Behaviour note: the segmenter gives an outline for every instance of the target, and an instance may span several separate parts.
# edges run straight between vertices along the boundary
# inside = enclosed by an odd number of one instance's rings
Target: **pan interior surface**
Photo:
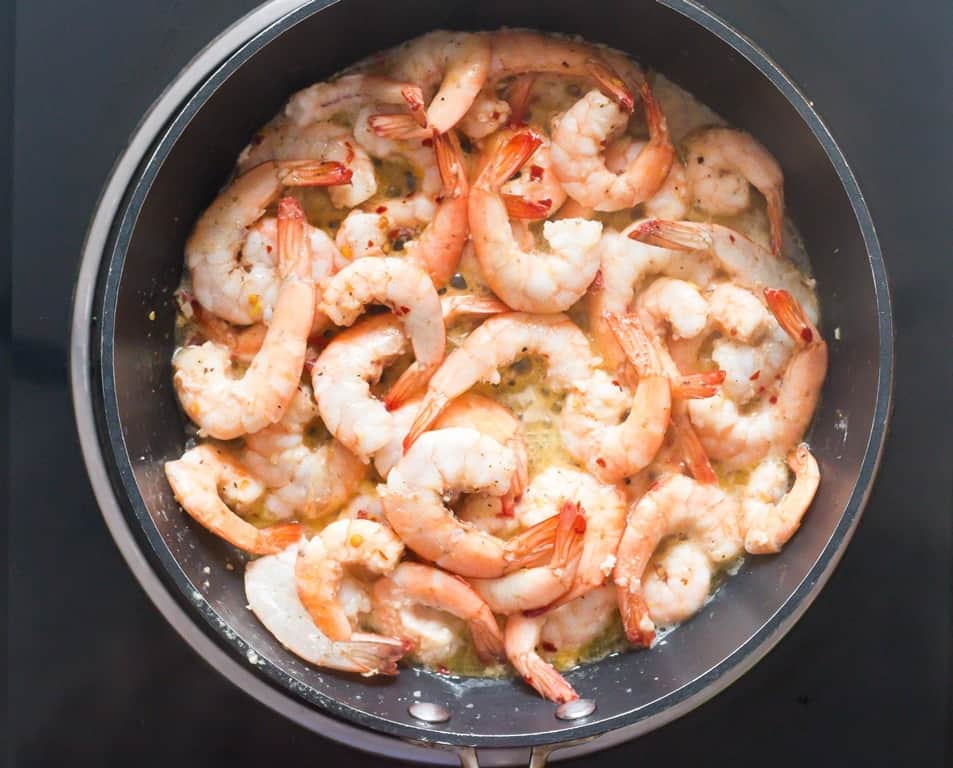
[[[400,737],[485,746],[518,746],[577,738],[652,719],[658,724],[764,652],[782,625],[809,601],[853,530],[874,471],[884,426],[889,375],[889,314],[884,318],[886,289],[874,235],[856,187],[844,185],[846,167],[822,126],[779,72],[770,79],[735,47],[747,44],[736,36],[730,45],[696,21],[719,26],[691,4],[607,1],[596,15],[591,7],[561,0],[542,5],[522,0],[492,1],[466,7],[424,0],[395,15],[373,0],[308,4],[258,34],[235,53],[190,98],[142,164],[118,218],[100,276],[93,341],[101,390],[101,432],[114,483],[142,548],[178,598],[216,641],[273,685],[349,721]],[[830,342],[830,369],[813,430],[812,445],[824,481],[801,530],[778,557],[751,558],[704,609],[652,651],[618,655],[566,674],[575,689],[598,704],[595,713],[576,723],[555,719],[553,706],[515,681],[453,678],[407,669],[397,679],[369,680],[316,669],[283,650],[246,608],[242,579],[244,557],[191,522],[178,507],[165,480],[162,465],[184,451],[184,425],[171,384],[175,288],[181,275],[184,242],[194,221],[229,176],[235,157],[258,128],[277,112],[289,94],[372,53],[436,28],[491,29],[503,26],[523,26],[578,35],[625,51],[662,73],[765,143],[784,169],[788,210],[804,239],[818,285],[824,337]],[[426,726],[407,712],[416,701],[439,702],[451,710],[448,722]]]

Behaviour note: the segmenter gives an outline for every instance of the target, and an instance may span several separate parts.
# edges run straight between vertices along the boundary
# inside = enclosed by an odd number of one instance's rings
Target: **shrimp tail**
[[[591,57],[586,63],[586,68],[591,76],[605,94],[612,99],[626,112],[632,112],[634,108],[634,97],[624,81],[614,69],[604,62]]]
[[[547,198],[537,201],[527,200],[517,195],[507,194],[501,195],[505,205],[508,216],[513,219],[530,220],[534,220],[545,219],[549,214],[552,204],[552,200]]]
[[[466,195],[469,187],[467,175],[463,160],[463,155],[459,140],[455,132],[451,130],[446,133],[433,135],[433,142],[437,165],[443,187],[444,195],[456,198]]]
[[[635,225],[628,234],[629,238],[640,242],[659,247],[682,251],[707,250],[711,248],[712,242],[711,237],[703,230],[692,223],[666,220],[656,218],[643,221]]]
[[[502,634],[491,611],[487,608],[478,617],[468,622],[470,632],[478,657],[485,662],[491,662],[492,660],[505,658],[505,652]]]
[[[681,413],[674,416],[672,421],[683,458],[695,480],[703,484],[714,484],[718,482],[717,476],[687,414]]]
[[[519,170],[542,143],[542,137],[535,131],[527,126],[518,130],[492,154],[476,183],[486,189],[496,190]]]
[[[321,187],[336,186],[350,183],[352,176],[352,171],[340,162],[328,161],[324,162],[308,161],[288,161],[280,163],[282,183],[288,186],[297,186],[302,187],[317,186]]]
[[[551,562],[554,556],[555,546],[562,516],[556,515],[545,519],[521,532],[516,536],[507,541],[504,557],[506,564],[505,571],[509,573],[524,568],[541,566]]]
[[[494,296],[475,296],[471,294],[462,294],[453,296],[442,296],[441,301],[444,319],[448,323],[460,316],[484,316],[498,314],[510,311],[510,308]]]
[[[439,392],[430,389],[424,397],[416,418],[403,441],[403,450],[405,454],[419,437],[432,425],[449,403],[449,397]]]
[[[618,587],[618,601],[620,612],[627,638],[634,646],[650,647],[655,638],[655,625],[649,615],[648,608],[641,587],[642,583],[638,582],[627,587]]]
[[[764,294],[767,304],[782,328],[799,346],[807,346],[820,341],[820,335],[816,328],[807,318],[802,307],[787,290],[765,289]]]
[[[607,312],[603,314],[604,320],[628,359],[641,376],[656,375],[660,372],[662,367],[656,349],[636,314],[629,314],[621,315]]]
[[[304,277],[310,269],[310,252],[305,235],[306,217],[299,200],[289,196],[279,200],[277,218],[277,245],[280,271],[283,277],[296,272]]]
[[[368,117],[368,124],[376,135],[383,138],[402,140],[414,140],[418,139],[427,140],[433,138],[433,131],[428,127],[420,125],[413,114],[377,114]]]
[[[684,375],[677,378],[672,385],[672,397],[678,399],[703,399],[714,396],[717,392],[719,386],[725,381],[727,371],[721,370]]]
[[[289,523],[276,525],[262,529],[257,537],[256,546],[247,550],[254,554],[265,555],[279,553],[302,538],[303,528],[299,523]]]
[[[522,679],[546,699],[555,703],[564,703],[578,699],[578,694],[559,672],[553,666],[534,653],[524,655],[521,665]]]
[[[421,128],[425,128],[427,124],[426,111],[426,107],[423,92],[421,88],[417,86],[408,84],[401,88],[401,95],[405,102],[414,120]]]
[[[415,360],[401,375],[394,383],[385,396],[384,403],[388,410],[394,410],[402,405],[426,386],[434,371],[434,366],[422,366]]]
[[[533,73],[517,76],[510,85],[506,94],[506,100],[510,106],[510,123],[514,125],[524,124],[528,115],[531,92],[537,76]]]
[[[336,650],[351,661],[361,675],[368,676],[379,674],[392,676],[398,674],[397,661],[412,649],[412,645],[405,640],[366,633],[353,633],[349,641],[335,643]]]

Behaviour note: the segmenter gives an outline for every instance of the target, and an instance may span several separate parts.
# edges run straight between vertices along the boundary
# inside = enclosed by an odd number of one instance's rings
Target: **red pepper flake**
[[[266,245],[266,252],[270,254],[271,252],[272,254],[273,247],[269,244],[270,245]]]
[[[428,147],[432,147],[433,145],[433,140],[430,138],[426,138],[421,141],[423,146]]]
[[[778,400],[778,399],[777,395],[773,395],[769,398],[769,402],[772,404],[776,404]]]
[[[548,641],[543,641],[540,646],[546,651],[552,653],[558,650],[556,646],[552,643]]]
[[[374,246],[373,240],[368,239],[370,240],[367,241],[367,247],[370,248]]]
[[[450,674],[450,673],[449,669],[445,666],[441,664],[437,666],[437,670],[438,674],[446,675]]]
[[[398,314],[403,315],[404,315],[408,314],[410,310],[408,307],[402,305],[399,307],[399,311]]]
[[[760,369],[754,372],[749,378],[750,381],[756,381],[760,376]]]
[[[813,340],[813,334],[810,328],[805,327],[801,330],[800,335],[802,340],[806,343],[811,343]]]
[[[388,210],[386,205],[381,205],[376,208],[376,213],[381,214],[385,213]]]
[[[596,459],[597,466],[598,465],[603,468],[607,467],[606,466],[606,463],[604,459],[600,457]]]
[[[369,519],[370,515],[366,510],[361,509],[356,512],[356,519]]]
[[[736,241],[735,237],[733,234],[729,234],[729,239],[731,243],[735,243]]]
[[[530,166],[530,175],[531,181],[536,182],[540,181],[543,177],[544,169],[538,165],[534,164]]]
[[[586,530],[587,526],[587,522],[585,516],[579,514],[575,519],[573,523],[573,529],[575,533],[580,534],[584,534]]]
[[[256,146],[260,145],[264,140],[264,134],[256,134],[252,139],[252,143]]]
[[[736,336],[737,334],[737,329],[733,328],[731,328],[729,332],[731,336]]]
[[[495,121],[499,119],[500,117],[500,113],[498,110],[494,110],[491,114],[491,119]]]

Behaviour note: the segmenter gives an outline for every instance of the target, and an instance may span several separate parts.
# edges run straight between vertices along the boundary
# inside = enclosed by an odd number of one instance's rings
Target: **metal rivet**
[[[555,713],[556,717],[563,720],[574,720],[586,717],[593,713],[596,708],[596,704],[595,700],[581,698],[576,700],[564,703],[557,707]]]
[[[441,723],[450,720],[450,711],[444,706],[439,704],[428,702],[414,702],[408,708],[409,714],[416,719],[430,723]]]

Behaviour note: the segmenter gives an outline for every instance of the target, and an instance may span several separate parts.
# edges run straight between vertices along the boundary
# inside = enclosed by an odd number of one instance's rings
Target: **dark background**
[[[304,760],[369,766],[382,762],[318,738],[264,709],[211,670],[174,634],[140,590],[111,542],[88,486],[74,432],[65,361],[71,289],[85,227],[111,165],[139,118],[167,82],[211,38],[254,4],[248,0],[143,3],[127,0],[28,0],[15,10],[13,241],[12,513],[9,518],[8,692],[10,765],[23,766],[262,766]],[[953,185],[953,2],[859,2],[710,0],[707,5],[761,45],[807,92],[836,137],[859,178],[878,229],[891,278],[898,333],[895,414],[882,469],[866,514],[842,563],[812,608],[775,651],[726,692],[666,729],[573,765],[628,766],[637,763],[722,766],[897,765],[937,766],[951,762],[951,469],[953,465],[953,276],[951,239]],[[14,49],[0,41],[4,57]],[[0,196],[0,214],[10,209]]]

